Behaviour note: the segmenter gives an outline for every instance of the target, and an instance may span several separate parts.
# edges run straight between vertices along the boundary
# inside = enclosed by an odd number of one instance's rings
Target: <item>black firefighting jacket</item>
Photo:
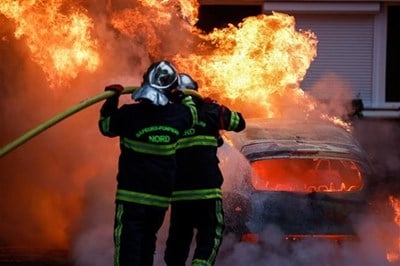
[[[167,208],[169,204],[176,170],[176,161],[175,154],[178,140],[185,129],[193,125],[197,120],[197,111],[192,100],[186,100],[186,104],[168,104],[164,106],[158,106],[145,102],[123,105],[118,109],[119,96],[113,96],[105,101],[100,111],[99,129],[103,135],[110,137],[120,136],[120,154],[118,167],[116,200],[130,202]]]
[[[219,167],[219,162],[217,154],[219,131],[224,130],[239,132],[245,128],[245,121],[240,112],[231,111],[226,107],[210,101],[204,101],[194,98],[197,107],[198,115],[198,122],[192,127],[184,131],[184,135],[178,142],[177,159],[178,165],[177,174],[177,178],[175,183],[172,201],[193,200],[216,198],[222,198],[221,188],[223,181],[223,177]]]

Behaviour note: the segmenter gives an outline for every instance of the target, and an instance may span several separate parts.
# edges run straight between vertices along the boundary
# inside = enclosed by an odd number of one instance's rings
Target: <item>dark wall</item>
[[[206,32],[210,32],[215,28],[221,28],[225,27],[230,23],[236,26],[240,22],[245,18],[251,16],[255,16],[261,14],[262,10],[262,5],[201,5],[199,11],[199,20],[196,26]]]
[[[400,6],[389,6],[388,9],[387,49],[386,81],[386,101],[391,102],[400,102],[400,75],[399,77],[400,62]]]

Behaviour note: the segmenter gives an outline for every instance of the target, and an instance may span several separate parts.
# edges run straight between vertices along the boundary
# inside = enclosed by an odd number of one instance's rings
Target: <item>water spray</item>
[[[92,105],[108,98],[115,95],[116,91],[105,91],[101,93],[85,100],[75,105],[51,118],[40,124],[34,128],[28,131],[16,139],[10,142],[4,146],[0,149],[0,158],[23,144],[34,137],[51,127],[63,120],[76,113]],[[197,91],[189,89],[184,89],[183,91],[185,95],[191,95],[202,98],[202,97]],[[131,86],[129,87],[125,87],[121,94],[128,94],[139,88],[136,86]]]

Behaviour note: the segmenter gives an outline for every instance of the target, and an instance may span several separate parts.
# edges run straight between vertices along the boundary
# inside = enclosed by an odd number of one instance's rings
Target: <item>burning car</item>
[[[350,239],[357,240],[357,233],[354,225],[357,220],[369,207],[368,199],[370,183],[373,176],[373,171],[367,155],[349,131],[330,122],[307,122],[252,119],[247,121],[246,129],[239,133],[224,133],[225,140],[245,157],[250,165],[249,170],[240,176],[232,177],[234,185],[224,190],[224,206],[226,221],[226,232],[235,234],[243,240],[257,240],[257,236],[270,225],[279,226],[287,240],[298,240],[311,237],[318,238],[326,238],[338,241]]]

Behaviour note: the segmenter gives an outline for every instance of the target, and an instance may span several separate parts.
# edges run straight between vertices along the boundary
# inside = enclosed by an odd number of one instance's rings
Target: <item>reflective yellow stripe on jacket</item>
[[[228,130],[233,130],[237,128],[239,124],[240,118],[237,112],[233,112],[232,111],[230,120]]]
[[[192,125],[194,125],[198,123],[198,116],[197,109],[193,100],[191,96],[187,96],[189,97],[185,97],[182,101],[183,104],[189,108],[191,113],[193,122]]]
[[[194,200],[202,200],[207,199],[222,198],[222,192],[220,188],[213,188],[209,189],[203,189],[191,190],[173,191],[171,201],[175,201]]]
[[[107,117],[100,117],[100,124],[102,132],[107,136],[115,136],[115,134],[114,133],[110,131],[110,118],[109,116]]]
[[[211,136],[197,135],[199,136],[187,137],[183,138],[179,140],[178,141],[177,145],[177,149],[184,148],[186,148],[194,146],[210,146],[217,147],[217,141],[216,137]]]
[[[168,144],[152,144],[133,140],[126,138],[122,138],[121,140],[121,144],[127,148],[131,149],[137,152],[156,155],[171,155],[175,154],[177,145],[176,143]]]
[[[170,202],[170,198],[151,194],[132,191],[125,190],[121,189],[118,189],[116,193],[116,199],[118,200],[136,203],[141,204],[154,206],[159,207],[166,208],[168,207]]]

